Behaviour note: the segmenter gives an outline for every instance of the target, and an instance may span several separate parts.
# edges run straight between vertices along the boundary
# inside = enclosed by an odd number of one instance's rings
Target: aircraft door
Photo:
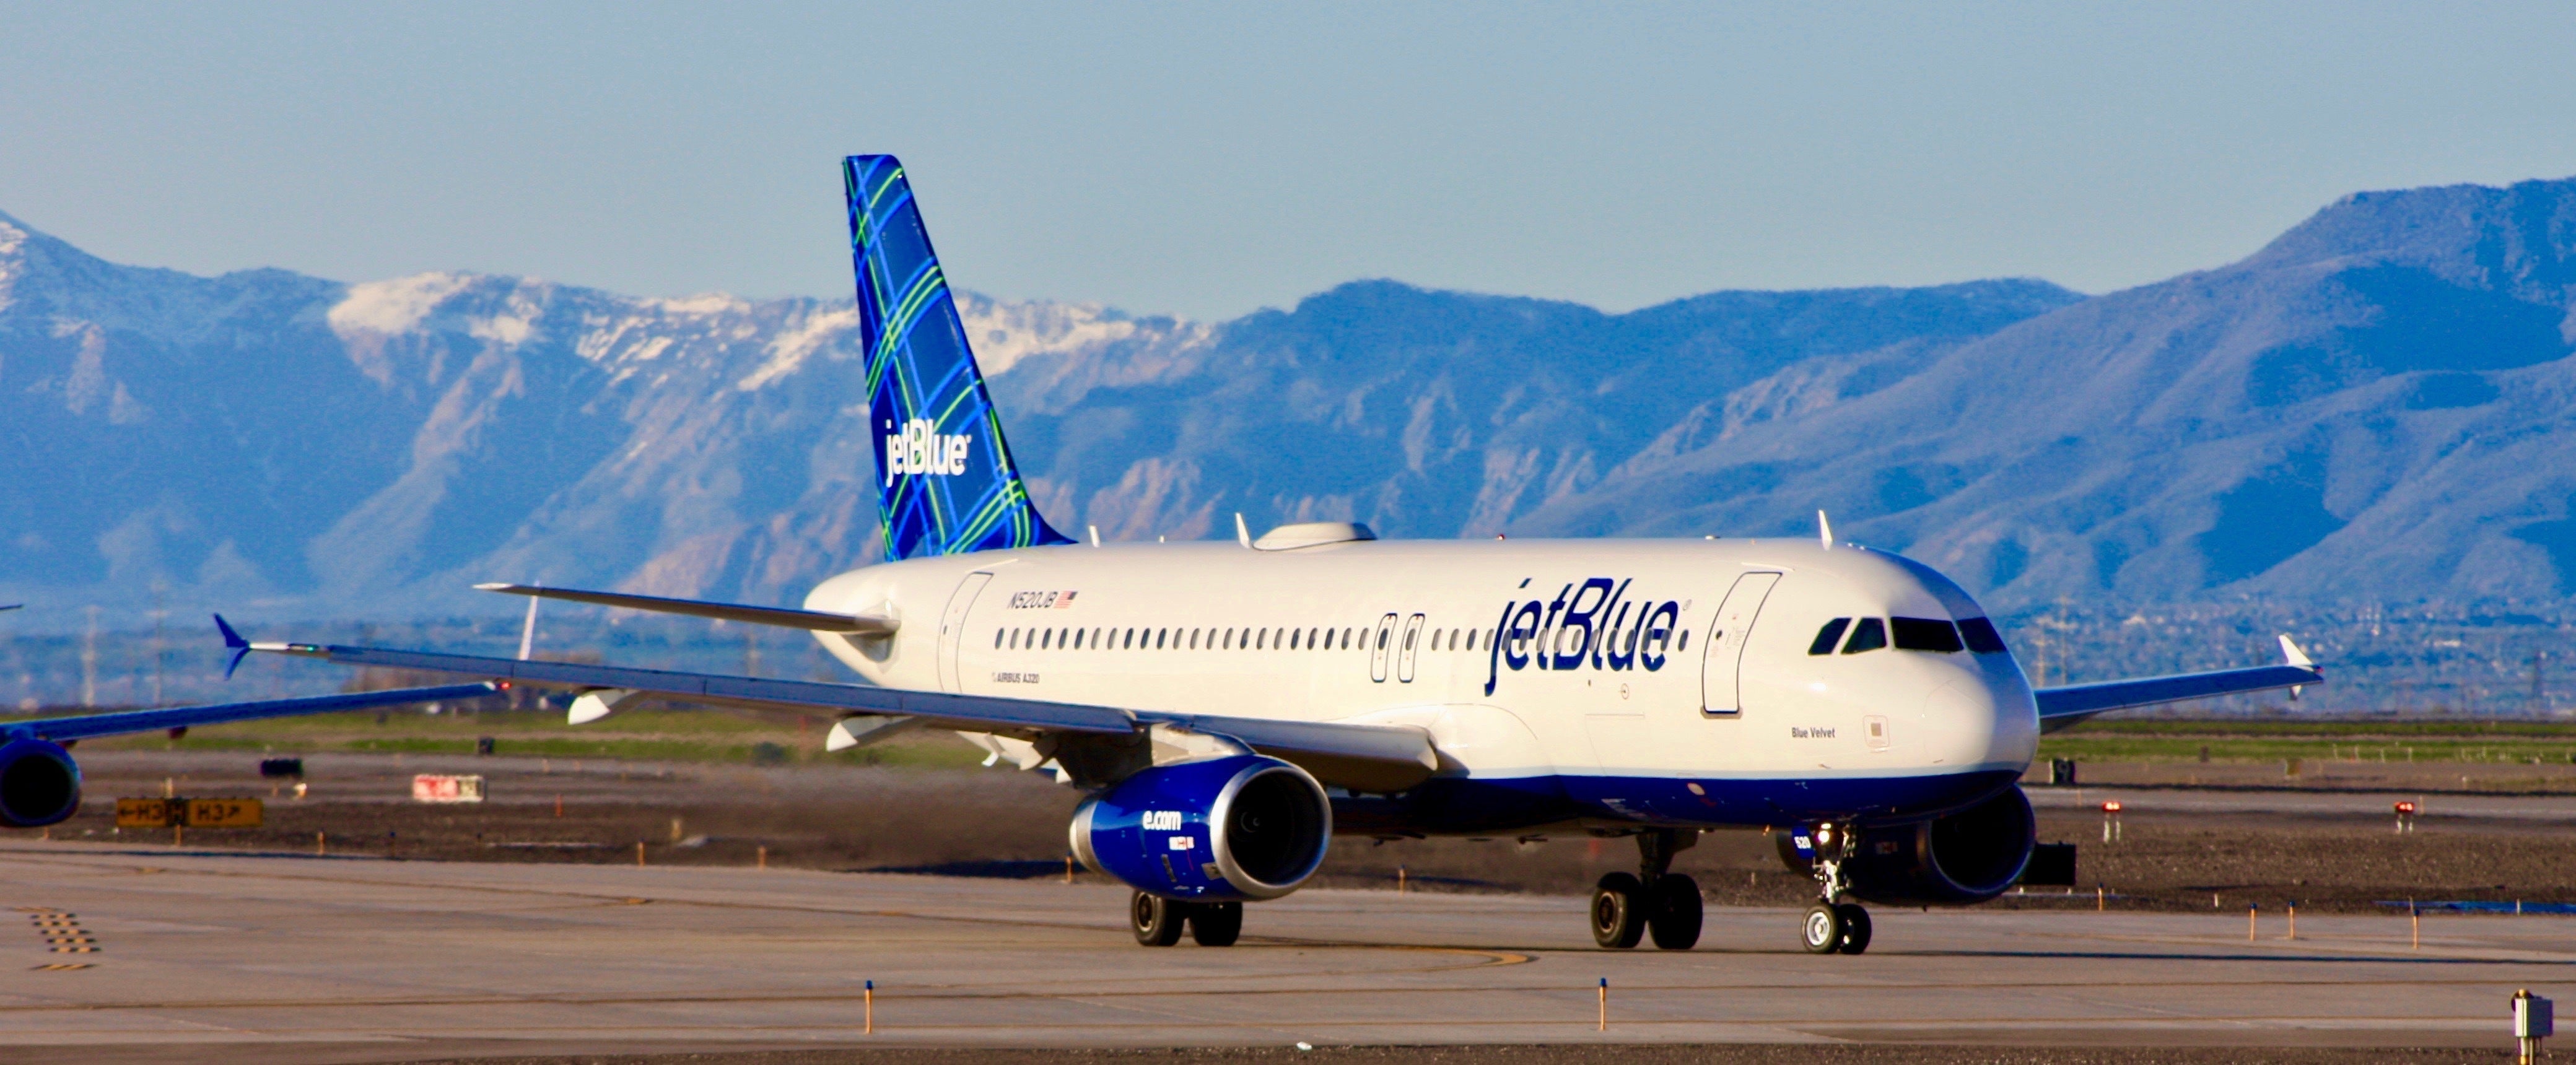
[[[1426,618],[1425,614],[1415,613],[1408,618],[1402,638],[1398,661],[1398,680],[1403,683],[1411,683],[1414,678],[1417,647],[1419,643]]]
[[[1373,682],[1384,682],[1387,678],[1390,648],[1398,615],[1389,612],[1381,618],[1371,639],[1371,673]]]
[[[1734,716],[1742,710],[1739,679],[1745,645],[1763,603],[1782,575],[1775,572],[1757,572],[1741,575],[1721,603],[1704,646],[1703,679],[1703,714],[1717,716]]]
[[[939,680],[943,691],[957,693],[962,690],[959,668],[959,658],[967,615],[973,603],[993,575],[988,572],[975,572],[967,576],[952,595],[945,608],[938,632],[938,666]]]

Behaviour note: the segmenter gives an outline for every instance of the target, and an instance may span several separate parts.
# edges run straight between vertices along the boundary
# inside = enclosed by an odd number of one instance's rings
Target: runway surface
[[[1986,1044],[2496,1046],[2514,988],[2555,996],[2576,992],[2576,921],[2551,917],[2426,917],[2421,951],[2410,950],[2405,917],[2308,917],[2294,942],[2271,915],[2250,943],[2244,917],[2095,913],[2087,897],[2059,912],[1877,910],[1876,944],[1865,957],[1814,957],[1797,950],[1791,909],[1713,909],[1699,950],[1606,952],[1590,947],[1580,898],[1311,891],[1252,908],[1240,947],[1138,948],[1121,926],[1125,890],[1107,885],[713,868],[454,863],[200,853],[32,841],[0,845],[0,885],[24,926],[0,933],[0,1044],[11,1061],[193,1060],[251,1053],[266,1061],[390,1061],[440,1056],[875,1045],[1144,1046],[1313,1043],[1902,1041]],[[1597,980],[1610,980],[1608,1030],[1597,1030]],[[874,1034],[867,1034],[866,980],[875,981]]]

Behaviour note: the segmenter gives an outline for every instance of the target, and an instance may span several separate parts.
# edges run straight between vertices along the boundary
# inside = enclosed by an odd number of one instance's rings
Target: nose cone
[[[2017,668],[1989,669],[1953,680],[1927,696],[1922,717],[1944,741],[1943,762],[1958,766],[2019,771],[2026,768],[2035,755],[2039,732],[2034,696]]]

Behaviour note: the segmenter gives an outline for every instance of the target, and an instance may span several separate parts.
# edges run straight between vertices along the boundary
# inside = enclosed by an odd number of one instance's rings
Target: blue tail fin
[[[889,560],[1071,542],[1039,516],[1009,456],[997,418],[900,164],[892,155],[845,158],[844,172],[876,455],[880,480],[880,512]]]

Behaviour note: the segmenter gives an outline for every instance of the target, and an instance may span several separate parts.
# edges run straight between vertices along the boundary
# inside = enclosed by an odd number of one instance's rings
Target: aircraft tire
[[[1652,941],[1660,950],[1689,950],[1695,945],[1702,931],[1703,913],[1700,889],[1693,879],[1684,874],[1668,873],[1655,881],[1650,893],[1652,906],[1647,924]]]
[[[1190,936],[1197,945],[1207,947],[1225,947],[1234,945],[1238,940],[1242,927],[1244,908],[1241,902],[1191,904],[1187,920]]]
[[[1631,873],[1613,872],[1604,875],[1597,883],[1591,906],[1591,924],[1596,943],[1606,949],[1633,949],[1641,940],[1647,924],[1648,906],[1643,884]]]
[[[1832,954],[1841,950],[1844,939],[1844,916],[1836,906],[1819,902],[1806,911],[1801,924],[1802,944],[1808,952],[1816,954]]]
[[[1858,955],[1864,953],[1870,944],[1872,932],[1871,918],[1864,907],[1853,903],[1841,903],[1834,907],[1841,920],[1842,930],[1838,947],[1839,952],[1846,955]]]
[[[1131,927],[1138,944],[1153,947],[1168,947],[1176,944],[1181,937],[1193,907],[1189,903],[1165,898],[1137,890],[1132,894],[1130,907]]]

